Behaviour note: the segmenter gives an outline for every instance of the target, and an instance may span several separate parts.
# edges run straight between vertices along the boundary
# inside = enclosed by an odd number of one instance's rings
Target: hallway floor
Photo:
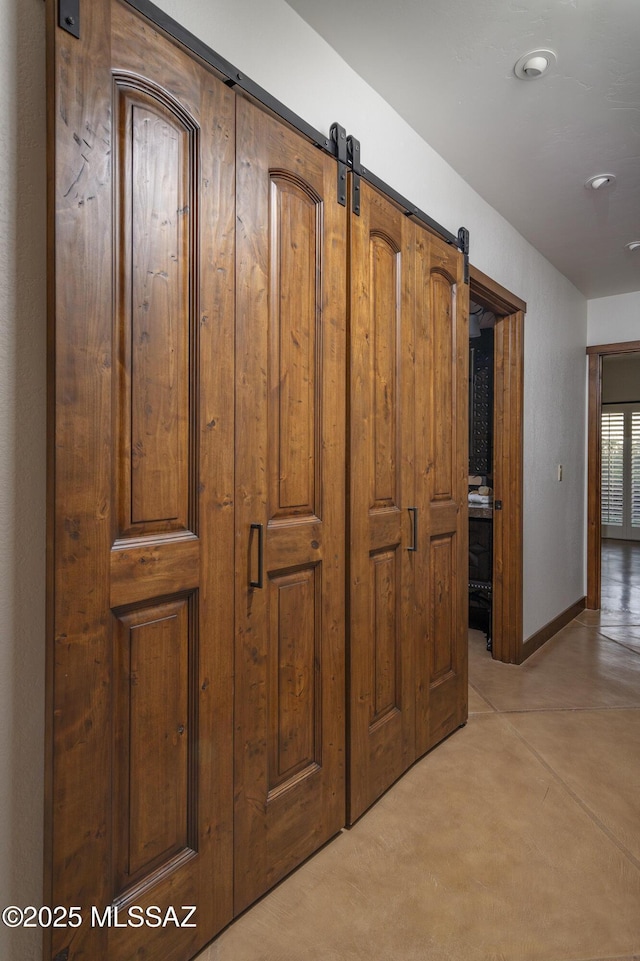
[[[640,609],[626,611],[584,612],[520,667],[494,663],[486,652],[483,634],[470,632],[470,715],[468,725],[421,760],[349,831],[345,831],[228,928],[199,957],[199,961],[493,961],[638,961],[640,957]]]
[[[601,556],[601,610],[609,615],[612,613],[637,614],[636,623],[640,623],[640,541],[626,541],[603,538]]]

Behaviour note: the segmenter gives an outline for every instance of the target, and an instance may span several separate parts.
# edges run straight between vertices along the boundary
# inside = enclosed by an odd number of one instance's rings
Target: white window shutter
[[[632,528],[640,528],[640,411],[634,411],[632,414],[631,437],[631,524]]]
[[[602,411],[602,512],[601,519],[603,524],[622,527],[623,523],[624,437],[624,412],[608,412]]]

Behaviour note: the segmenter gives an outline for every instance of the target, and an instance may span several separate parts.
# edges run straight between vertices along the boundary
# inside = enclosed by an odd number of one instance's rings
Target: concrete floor
[[[606,539],[602,541],[601,560],[602,564],[601,583],[601,611],[610,621],[611,615],[633,613],[637,614],[636,623],[640,622],[640,541],[626,541]]]
[[[470,632],[470,723],[416,764],[350,831],[346,830],[222,933],[199,957],[199,961],[515,961],[638,961],[640,957],[640,584],[640,544],[630,560],[613,554],[603,566],[603,611],[583,613],[520,667],[495,663],[486,652],[483,634]],[[626,565],[634,574],[635,585],[619,575]]]

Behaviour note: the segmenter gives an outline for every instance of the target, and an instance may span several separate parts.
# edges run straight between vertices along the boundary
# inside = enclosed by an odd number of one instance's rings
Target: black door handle
[[[412,515],[413,527],[413,534],[412,545],[407,548],[408,551],[413,552],[417,552],[418,548],[418,507],[409,507],[408,510]]]
[[[253,523],[250,525],[251,531],[256,530],[258,531],[258,576],[257,580],[250,580],[249,583],[250,587],[259,589],[263,588],[264,554],[264,526],[260,523]]]

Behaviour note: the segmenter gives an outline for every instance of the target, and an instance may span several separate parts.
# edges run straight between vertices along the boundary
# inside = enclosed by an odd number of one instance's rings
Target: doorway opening
[[[588,431],[587,608],[615,614],[623,613],[640,615],[640,589],[636,587],[640,570],[640,341],[587,347],[589,370]]]
[[[523,432],[524,318],[526,303],[472,266],[470,270],[470,299],[473,304],[483,309],[485,330],[492,324],[493,348],[491,419],[491,471],[470,473],[470,479],[480,477],[492,480],[491,484],[470,484],[470,490],[491,487],[493,494],[490,516],[492,554],[490,620],[489,631],[493,658],[508,663],[520,663],[531,651],[524,651],[522,618],[523,522],[522,494],[523,478]]]
[[[496,317],[493,311],[470,299],[469,308],[469,463],[468,496],[469,570],[469,628],[478,629],[485,633],[487,651],[493,651],[493,530],[494,508],[493,451],[494,393],[494,332]]]

